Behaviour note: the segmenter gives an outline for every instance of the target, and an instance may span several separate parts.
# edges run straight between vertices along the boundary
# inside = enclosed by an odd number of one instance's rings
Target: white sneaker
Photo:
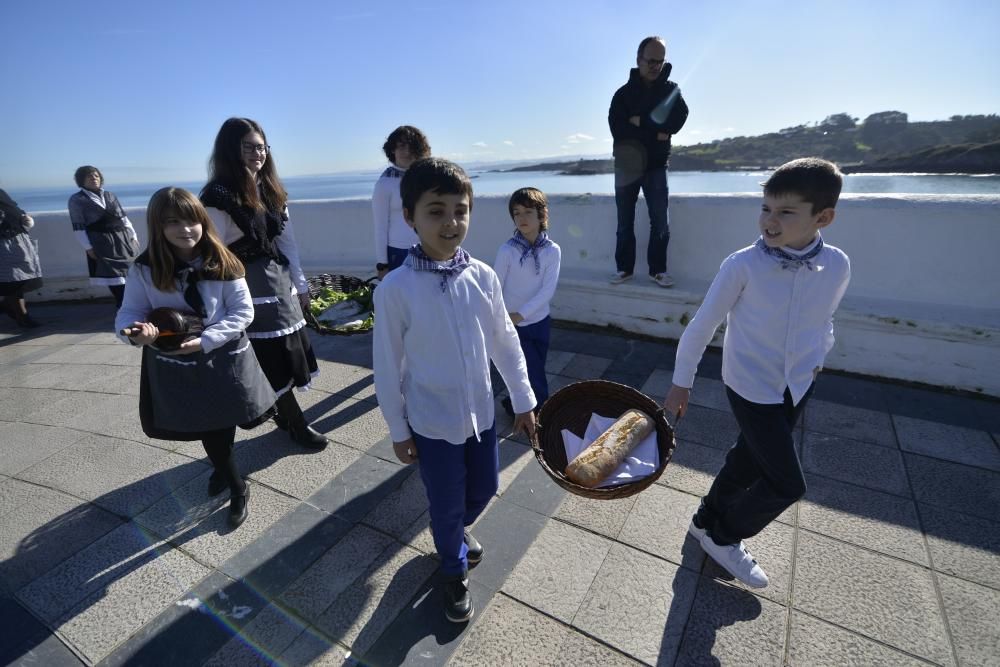
[[[765,588],[769,582],[766,574],[750,554],[742,541],[736,544],[723,546],[716,544],[708,534],[704,534],[700,541],[703,550],[721,566],[732,575],[747,585],[753,588]]]
[[[633,278],[633,274],[620,271],[611,276],[609,283],[614,284],[621,284],[630,280]]]
[[[697,527],[692,517],[688,528],[688,532],[696,541],[700,542],[706,534],[706,530],[702,528]]]
[[[666,288],[672,287],[675,283],[672,277],[667,271],[663,273],[654,275],[655,276],[650,276],[651,280],[661,287]]]

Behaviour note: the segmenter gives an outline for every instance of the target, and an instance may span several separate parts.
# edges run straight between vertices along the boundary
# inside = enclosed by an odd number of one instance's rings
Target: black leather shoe
[[[467,576],[463,575],[462,577],[445,582],[444,587],[444,598],[446,619],[455,623],[463,623],[472,618],[474,611],[471,595],[469,591],[469,581]]]
[[[41,323],[34,319],[28,314],[24,314],[23,316],[16,318],[18,325],[23,328],[35,328],[41,326]]]
[[[228,484],[223,475],[217,471],[213,471],[208,482],[208,496],[213,497],[218,495],[228,488]]]
[[[327,446],[329,439],[308,425],[290,428],[289,432],[293,440],[297,443],[307,448],[321,450]]]
[[[231,527],[235,528],[240,526],[247,518],[249,514],[248,506],[250,491],[250,483],[245,481],[245,492],[241,495],[232,495],[230,501],[228,521]]]
[[[275,414],[272,419],[276,427],[281,430],[288,431],[288,423],[286,419],[279,414]]]
[[[478,564],[482,559],[484,553],[484,549],[481,543],[469,532],[465,530],[464,535],[464,541],[467,547],[467,560],[470,565]]]

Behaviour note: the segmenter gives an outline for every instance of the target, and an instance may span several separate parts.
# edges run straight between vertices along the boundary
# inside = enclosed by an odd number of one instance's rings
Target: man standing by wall
[[[612,284],[619,284],[632,279],[636,257],[636,243],[634,231],[635,209],[640,188],[644,194],[651,225],[647,254],[649,277],[661,287],[670,287],[674,283],[667,269],[667,248],[669,236],[667,169],[672,136],[682,128],[687,118],[688,108],[676,83],[667,80],[673,66],[665,61],[666,47],[663,37],[651,36],[642,40],[637,51],[637,68],[631,69],[629,81],[615,92],[609,110],[609,125],[614,140],[615,186],[617,213],[617,242],[615,256],[617,271],[611,279]]]

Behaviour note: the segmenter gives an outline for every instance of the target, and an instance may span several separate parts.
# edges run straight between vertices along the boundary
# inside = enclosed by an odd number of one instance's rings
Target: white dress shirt
[[[494,425],[494,405],[489,363],[492,359],[508,387],[515,413],[531,411],[536,402],[529,383],[525,361],[515,329],[507,314],[498,277],[488,265],[472,258],[470,267],[448,280],[442,292],[440,274],[416,270],[406,264],[387,275],[374,292],[375,322],[373,341],[374,376],[377,399],[394,443],[409,439],[413,430],[424,437],[460,444]]]
[[[703,353],[723,318],[727,322],[723,344],[722,381],[745,400],[761,404],[781,404],[786,386],[790,391],[794,404],[798,404],[813,381],[814,371],[822,368],[825,357],[834,344],[833,316],[846,290],[850,277],[850,264],[847,255],[834,246],[826,245],[811,261],[814,268],[782,269],[781,263],[754,246],[737,251],[724,260],[700,307],[683,334],[678,345],[673,382],[677,386],[691,388]],[[818,240],[801,252],[783,248],[793,254],[805,254]]]
[[[557,288],[561,259],[561,249],[554,242],[538,251],[540,270],[536,275],[534,257],[529,253],[522,264],[520,260],[521,250],[506,243],[499,248],[494,268],[502,286],[504,302],[510,313],[518,313],[525,319],[517,326],[526,326],[539,322],[550,314],[550,303]]]
[[[206,329],[200,334],[203,352],[209,352],[236,338],[253,321],[254,311],[249,290],[245,279],[241,278],[232,281],[202,280],[197,282],[198,291],[204,303],[207,316],[203,320]],[[157,307],[170,307],[185,312],[191,312],[191,308],[184,299],[182,290],[166,292],[159,289],[153,284],[150,267],[134,263],[130,268],[125,285],[124,299],[115,319],[115,331],[119,332],[124,328],[131,327],[134,322],[145,322],[149,313]],[[196,268],[200,266],[201,259],[191,263]],[[120,339],[129,343],[128,338],[118,333]]]
[[[291,221],[289,218],[284,224],[282,232],[276,239],[276,246],[289,261],[288,267],[293,285],[297,293],[308,293],[308,283],[301,266],[300,257]],[[244,236],[242,231],[225,211],[212,207],[205,207],[208,213],[221,237],[224,244],[228,246]],[[287,207],[284,214],[287,215]]]
[[[417,235],[404,219],[400,192],[400,184],[405,170],[390,165],[376,181],[372,197],[372,206],[376,263],[388,263],[387,247],[407,249],[419,241]]]

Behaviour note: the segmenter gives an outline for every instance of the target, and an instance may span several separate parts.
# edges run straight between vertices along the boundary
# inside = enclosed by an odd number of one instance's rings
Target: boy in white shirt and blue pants
[[[375,387],[380,408],[389,427],[396,456],[404,463],[418,462],[430,505],[431,530],[446,582],[444,592],[446,617],[453,622],[466,622],[474,610],[468,587],[467,566],[482,559],[484,549],[466,529],[476,520],[499,488],[499,464],[489,363],[493,361],[507,385],[516,414],[514,430],[533,435],[535,401],[515,329],[505,309],[499,279],[488,265],[470,257],[460,246],[469,228],[473,194],[470,179],[459,166],[442,159],[424,158],[411,164],[400,184],[404,217],[421,241],[412,247],[402,266],[388,274],[375,291],[375,322],[373,345]]]
[[[514,191],[509,200],[508,209],[515,226],[515,235],[499,248],[494,268],[502,286],[503,298],[516,329],[527,366],[529,380],[537,402],[536,412],[549,396],[545,367],[551,332],[550,303],[556,289],[560,272],[561,252],[559,246],[548,237],[548,211],[546,195],[536,188],[527,187]],[[505,398],[502,403],[508,412],[513,412],[509,398]]]
[[[850,276],[849,258],[839,249],[824,243],[818,230],[832,224],[843,178],[835,164],[816,158],[802,158],[780,166],[764,184],[764,196],[759,223],[761,236],[753,245],[733,253],[723,262],[698,311],[678,343],[673,383],[663,403],[668,414],[684,416],[699,360],[719,325],[725,319],[722,380],[741,433],[688,528],[706,552],[732,575],[752,587],[763,588],[769,581],[742,541],[758,533],[805,494],[805,481],[793,442],[793,429],[813,389],[814,380],[834,343],[833,316],[847,288]]]

